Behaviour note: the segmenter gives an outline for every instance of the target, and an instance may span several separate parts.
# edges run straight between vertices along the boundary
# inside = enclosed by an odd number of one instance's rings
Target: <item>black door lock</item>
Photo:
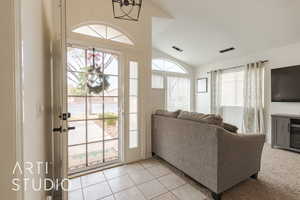
[[[71,118],[71,113],[63,113],[58,117],[61,118],[63,120],[69,120],[67,119]]]

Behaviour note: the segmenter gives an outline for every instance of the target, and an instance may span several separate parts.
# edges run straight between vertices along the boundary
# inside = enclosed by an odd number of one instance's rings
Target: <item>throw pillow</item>
[[[223,127],[224,129],[233,133],[237,133],[238,129],[239,128],[231,124],[227,123],[223,123]]]

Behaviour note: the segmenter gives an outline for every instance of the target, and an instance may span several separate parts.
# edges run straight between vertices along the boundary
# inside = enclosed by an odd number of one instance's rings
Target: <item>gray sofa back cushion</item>
[[[210,124],[217,125],[222,127],[223,125],[223,118],[218,115],[210,114],[206,114],[193,112],[181,111],[178,116],[179,119],[190,120],[205,123]]]
[[[181,112],[180,110],[173,112],[168,111],[164,110],[156,110],[155,114],[161,116],[169,117],[173,118],[177,118],[180,112]]]

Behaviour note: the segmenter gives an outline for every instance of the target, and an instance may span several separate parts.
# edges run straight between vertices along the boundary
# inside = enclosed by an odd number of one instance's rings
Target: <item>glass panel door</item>
[[[69,166],[68,164],[69,173],[74,173],[119,161],[119,131],[120,116],[119,90],[119,59],[117,55],[112,54],[92,49],[76,48],[68,47],[68,63],[67,67],[68,75],[68,112],[72,115],[68,122],[70,126],[77,128],[69,132],[68,137],[68,154]]]

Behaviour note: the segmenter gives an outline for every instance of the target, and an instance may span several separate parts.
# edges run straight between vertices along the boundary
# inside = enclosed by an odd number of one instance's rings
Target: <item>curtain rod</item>
[[[228,70],[238,68],[245,66],[246,65],[241,65],[237,66],[231,67],[221,69],[213,70],[206,73],[209,73],[214,72],[220,70]],[[263,61],[259,61],[257,62],[265,63],[269,62],[269,60],[261,60]]]

